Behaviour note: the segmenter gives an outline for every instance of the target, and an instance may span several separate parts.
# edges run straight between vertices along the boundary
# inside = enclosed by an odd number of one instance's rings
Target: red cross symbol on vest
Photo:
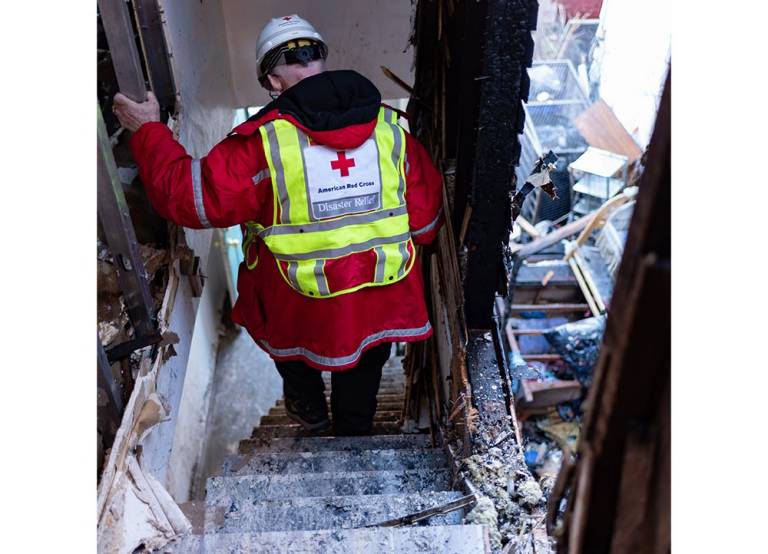
[[[332,170],[339,170],[342,177],[346,177],[349,176],[349,168],[355,166],[355,162],[353,158],[347,159],[344,151],[342,151],[337,153],[339,159],[330,161]]]
[[[285,16],[281,18],[282,20],[286,21],[290,21],[292,17],[290,16]]]

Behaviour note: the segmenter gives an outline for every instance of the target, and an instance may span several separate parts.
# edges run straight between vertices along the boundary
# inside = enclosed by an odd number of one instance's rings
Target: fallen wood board
[[[611,108],[600,98],[588,108],[572,120],[580,133],[589,145],[618,154],[626,156],[630,164],[643,154],[640,148],[618,119]]]
[[[410,525],[427,519],[436,515],[445,514],[468,506],[476,503],[477,499],[474,494],[470,494],[456,500],[447,503],[443,505],[421,511],[394,519],[375,524],[364,526],[369,528],[374,527],[392,527],[406,525]]]
[[[518,217],[515,221],[520,227],[523,231],[527,233],[531,238],[536,239],[541,238],[541,233],[526,219],[522,216],[518,216]]]
[[[546,263],[529,265],[524,262],[512,273],[511,284],[513,290],[510,301],[520,304],[546,304],[577,303],[582,301],[582,296],[576,279],[567,263],[560,260],[551,260]],[[541,283],[546,280],[546,286]]]
[[[521,383],[519,392],[516,399],[517,416],[520,420],[524,420],[533,415],[545,413],[547,409],[561,403],[579,399],[582,393],[581,384],[575,380],[560,380],[542,381],[523,379]]]
[[[516,335],[539,335],[543,333],[546,329],[520,329],[510,328],[511,332]]]
[[[601,311],[597,312],[593,312],[595,315],[606,312],[606,306],[600,294],[600,292],[594,279],[591,273],[591,269],[580,252],[575,251],[573,257],[578,267],[581,272],[585,282],[590,289],[591,295],[595,302],[597,307]]]
[[[509,367],[505,373],[506,382],[509,392],[508,396],[509,402],[509,411],[512,418],[513,429],[518,445],[523,445],[522,435],[518,419],[517,418],[517,409],[515,404],[514,391],[509,373]],[[507,320],[504,329],[508,343],[512,352],[518,355],[521,354],[520,348],[515,336],[511,331],[511,320]]]
[[[579,284],[579,286],[592,314],[596,315],[603,312],[598,311],[597,304],[592,296],[592,292],[582,274],[581,270],[574,257],[568,258],[568,261],[574,274]]]
[[[609,216],[618,208],[636,197],[637,191],[637,187],[629,187],[607,201],[597,210],[581,218],[588,220],[588,223],[583,229],[573,244],[566,248],[566,253],[563,259],[568,260],[573,254],[575,249],[586,243],[591,233],[603,227],[607,221]]]
[[[547,286],[554,286],[561,285],[570,286],[575,286],[576,282],[567,263],[561,260],[557,260],[550,263],[540,265],[523,263],[518,270],[515,276],[514,288],[523,287],[528,287],[541,288],[543,280],[549,275],[551,275],[547,280]]]
[[[527,361],[552,362],[558,361],[562,359],[560,355],[556,354],[522,354],[522,357]]]
[[[585,312],[590,308],[587,304],[575,303],[561,303],[559,304],[514,304],[510,305],[509,312],[533,312],[540,311],[556,313],[566,313]]]
[[[517,256],[524,257],[536,253],[544,249],[557,243],[562,240],[582,231],[591,220],[591,216],[587,215],[541,237],[525,245],[516,252]]]

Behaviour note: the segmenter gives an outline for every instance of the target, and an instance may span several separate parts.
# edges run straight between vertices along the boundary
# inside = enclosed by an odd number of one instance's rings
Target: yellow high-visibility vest
[[[281,275],[292,288],[304,295],[315,298],[330,297],[352,292],[368,286],[382,286],[400,281],[411,271],[414,261],[405,196],[405,133],[397,123],[397,113],[390,109],[381,107],[373,135],[357,148],[340,151],[312,142],[304,132],[288,121],[278,119],[265,123],[260,130],[273,188],[273,224],[265,227],[253,221],[246,223],[246,235],[243,246],[248,267],[252,269],[259,261],[249,264],[248,250],[257,237],[263,240],[275,258]],[[370,268],[370,278],[342,290],[331,290],[324,271],[326,262],[370,250],[375,251],[375,266]]]

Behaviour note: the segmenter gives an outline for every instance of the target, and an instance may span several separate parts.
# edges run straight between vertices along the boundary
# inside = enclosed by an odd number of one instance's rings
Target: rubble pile
[[[461,470],[476,490],[478,501],[475,507],[466,517],[467,522],[484,523],[489,525],[492,549],[498,551],[512,541],[514,545],[528,543],[528,536],[536,525],[543,525],[540,515],[545,508],[545,498],[538,482],[528,469],[521,453],[512,436],[508,439],[496,440],[495,445],[489,432],[482,429],[482,422],[478,430],[475,452],[461,461]],[[507,550],[514,553],[520,550]]]
[[[106,348],[129,340],[133,332],[123,299],[117,276],[114,259],[107,245],[97,238],[97,304],[98,332],[102,345]],[[168,250],[160,249],[151,244],[139,244],[139,251],[145,267],[150,285],[150,289],[155,305],[155,310],[159,309],[164,294],[163,271],[168,261]]]

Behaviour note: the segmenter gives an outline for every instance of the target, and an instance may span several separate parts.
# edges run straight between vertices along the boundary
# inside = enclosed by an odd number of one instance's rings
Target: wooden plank
[[[560,355],[556,354],[522,354],[523,358],[527,361],[552,362],[562,359]]]
[[[615,115],[612,109],[601,99],[599,99],[574,119],[574,124],[589,145],[598,148],[626,156],[631,163],[641,156],[643,152]]]
[[[534,239],[540,238],[541,234],[530,222],[521,215],[514,221],[519,225],[521,229]]]
[[[590,291],[590,295],[594,300],[596,306],[599,311],[593,311],[593,315],[601,314],[606,312],[606,307],[605,303],[600,295],[600,292],[591,273],[589,266],[579,252],[575,252],[573,258],[581,273],[586,284]]]
[[[541,335],[547,329],[517,329],[511,328],[509,331],[515,335]]]
[[[518,445],[523,445],[523,439],[517,415],[517,406],[516,406],[514,393],[511,382],[509,378],[509,370],[506,375],[509,391],[509,408],[512,419],[512,425]],[[520,354],[520,348],[512,329],[511,324],[511,320],[507,320],[504,329],[510,349],[515,353]]]
[[[511,312],[524,312],[541,311],[553,313],[566,313],[583,312],[590,308],[587,304],[575,303],[563,303],[561,304],[514,304],[510,305],[509,310]]]
[[[577,283],[568,264],[564,262],[553,265],[529,265],[524,263],[518,270],[515,276],[514,288],[527,287],[534,287],[538,289],[544,286],[542,282],[547,278],[547,285],[552,286],[564,285],[575,287]]]
[[[161,107],[173,110],[176,98],[176,89],[169,61],[169,56],[162,25],[162,20],[157,0],[134,0],[133,4],[143,53],[147,66],[151,88],[156,96]]]
[[[134,328],[134,338],[145,337],[156,334],[155,326],[152,315],[153,303],[148,284],[148,277],[139,250],[129,210],[118,174],[107,133],[100,110],[97,108],[98,116],[97,121],[98,149],[97,196],[98,218],[113,256],[119,284],[123,294],[125,305]]]
[[[136,40],[126,2],[122,0],[98,0],[98,7],[109,46],[112,61],[120,90],[124,94],[135,101],[142,102],[146,100],[146,85],[136,44]]]
[[[525,257],[538,252],[561,241],[579,232],[586,227],[591,219],[588,215],[579,219],[569,223],[560,228],[545,235],[523,246],[516,254],[521,257]]]
[[[604,226],[609,216],[618,208],[635,197],[635,192],[628,192],[634,189],[628,189],[623,192],[606,201],[601,207],[594,212],[585,216],[578,221],[587,220],[587,221],[574,243],[573,248],[566,250],[566,254],[563,259],[567,260],[574,254],[574,249],[579,247],[585,243],[592,232]]]
[[[525,379],[521,381],[521,390],[517,404],[518,408],[521,412],[533,408],[542,408],[556,405],[565,402],[578,399],[581,395],[582,388],[579,382],[575,380],[560,380],[540,381],[529,379]]]
[[[579,286],[592,314],[596,315],[600,313],[591,292],[591,290],[587,284],[581,272],[581,269],[572,256],[568,261],[575,277],[578,282]]]

